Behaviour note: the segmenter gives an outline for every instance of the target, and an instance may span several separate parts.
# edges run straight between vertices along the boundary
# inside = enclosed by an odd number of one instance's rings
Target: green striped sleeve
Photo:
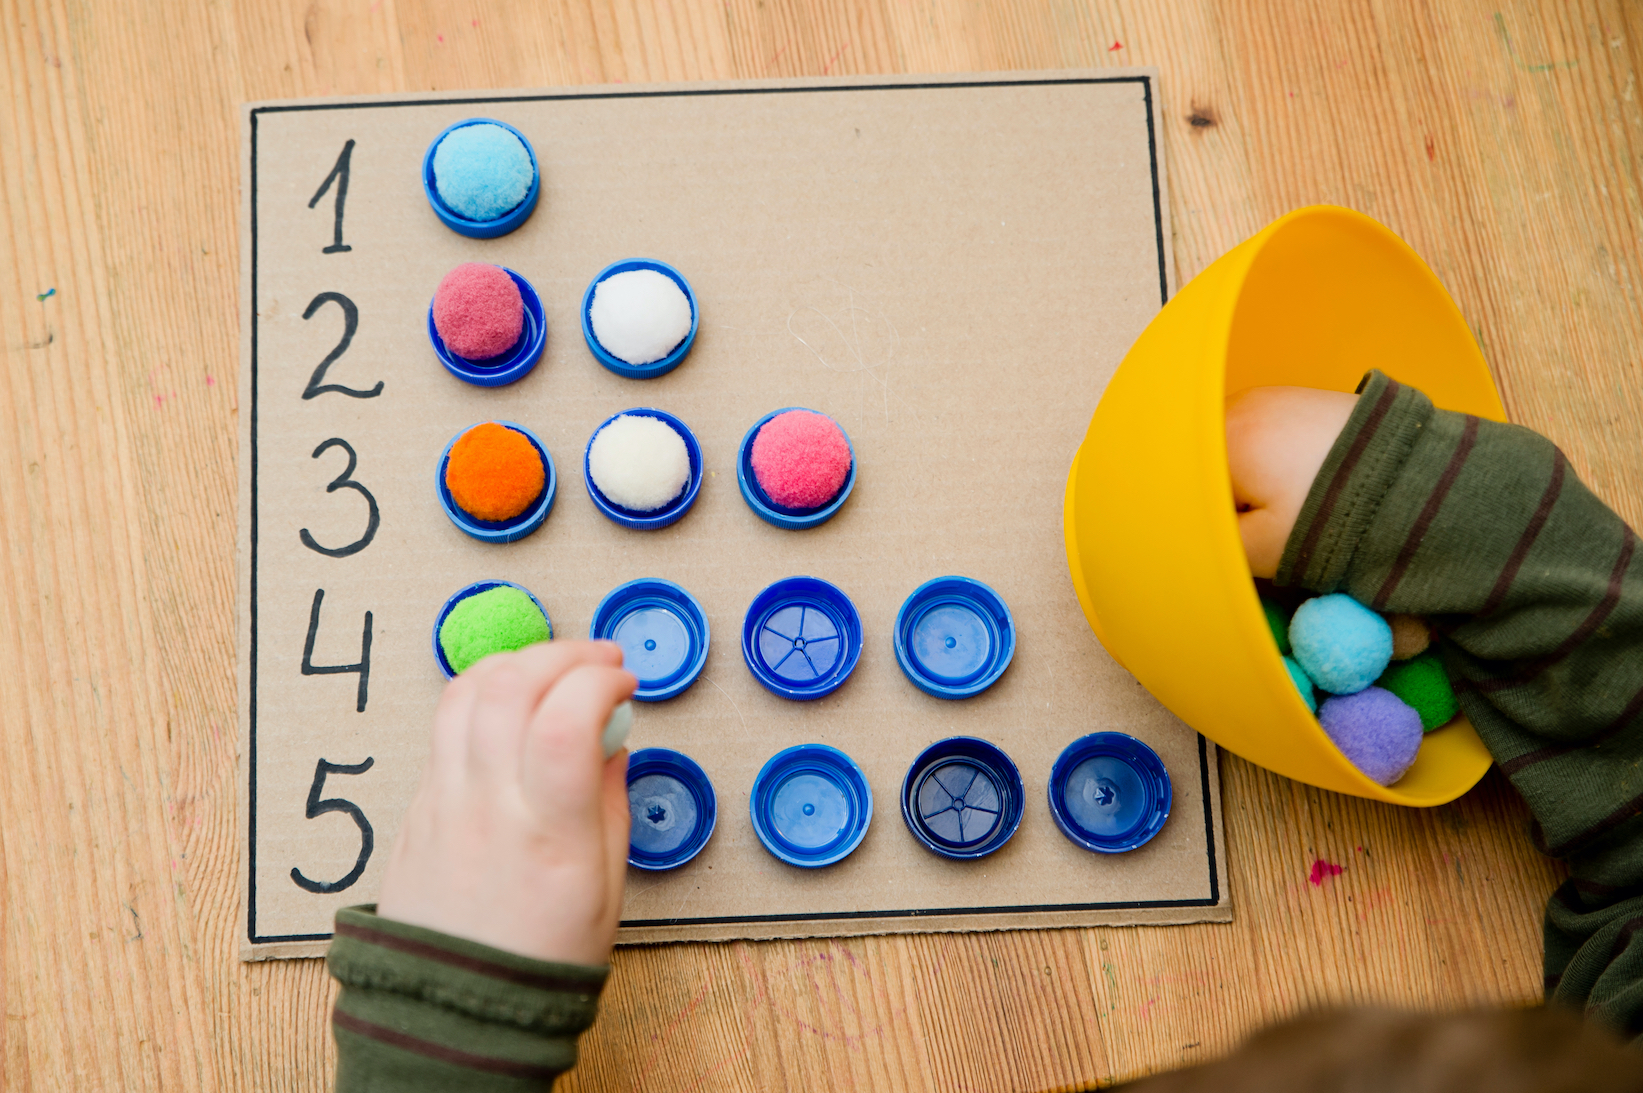
[[[1541,850],[1569,862],[1571,877],[1548,904],[1547,986],[1560,1000],[1582,1005],[1633,1034],[1643,1033],[1643,940],[1632,940],[1643,928],[1643,554],[1631,529],[1583,485],[1554,444],[1528,429],[1435,409],[1423,394],[1375,371],[1365,378],[1355,410],[1310,490],[1280,565],[1276,581],[1320,592],[1343,591],[1382,612],[1424,615],[1432,624],[1463,709],[1536,818],[1533,836]]]
[[[373,905],[339,910],[326,964],[341,986],[333,1016],[333,1030],[338,1046],[337,1093],[415,1093],[438,1090],[453,1093],[520,1093],[548,1090],[556,1076],[576,1063],[576,1037],[592,1023],[608,969],[545,962],[376,916]]]

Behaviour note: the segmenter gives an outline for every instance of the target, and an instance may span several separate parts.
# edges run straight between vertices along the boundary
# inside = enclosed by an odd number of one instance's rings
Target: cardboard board
[[[535,591],[560,636],[585,636],[596,603],[619,582],[650,575],[679,582],[704,604],[713,632],[705,673],[682,697],[641,708],[630,746],[668,745],[696,758],[718,789],[718,829],[702,855],[673,873],[629,873],[622,942],[1228,920],[1215,749],[1160,706],[1102,650],[1078,609],[1063,553],[1062,498],[1069,463],[1110,374],[1171,288],[1170,230],[1152,69],[973,77],[885,78],[306,101],[248,106],[244,162],[239,610],[246,958],[321,954],[337,907],[370,901],[426,754],[429,719],[443,683],[430,647],[434,617],[450,593],[478,578],[507,578]],[[904,828],[898,798],[907,766],[928,743],[957,733],[990,739],[1015,759],[1027,788],[1026,816],[1010,844],[979,862],[950,862],[923,849]],[[844,862],[814,872],[783,865],[758,843],[747,816],[750,783],[769,755],[800,741],[834,744],[865,769],[876,804],[866,841]],[[1129,855],[1092,855],[1060,835],[1045,804],[1050,764],[1073,738],[1107,728],[1130,732],[1158,750],[1174,779],[1173,814],[1157,839]],[[1009,602],[1020,637],[1013,664],[993,688],[965,702],[931,698],[909,684],[892,654],[891,626],[901,601],[921,582],[948,573],[984,580]],[[766,693],[745,667],[739,642],[745,610],[764,586],[794,573],[824,577],[850,594],[865,624],[865,649],[855,674],[829,698],[801,704]],[[541,293],[550,333],[542,363],[522,381],[495,390],[461,384],[436,363],[426,331],[430,295],[449,267],[476,259],[519,270]],[[600,421],[637,405],[678,414],[699,436],[708,473],[694,510],[665,531],[627,531],[596,511],[583,486],[582,452]],[[473,422],[522,422],[547,443],[559,475],[557,504],[541,530],[514,545],[487,545],[461,534],[436,503],[435,466],[447,442]],[[802,405],[834,415],[855,444],[859,483],[836,518],[810,531],[784,531],[756,519],[737,490],[735,460],[744,431],[765,412]],[[635,254],[669,261],[689,278],[701,303],[700,333],[685,364],[658,380],[622,379],[596,364],[579,332],[578,303],[597,270]],[[423,152],[444,126],[471,115],[503,119],[530,137],[542,167],[541,204],[521,229],[493,241],[460,237],[436,220],[419,181]]]

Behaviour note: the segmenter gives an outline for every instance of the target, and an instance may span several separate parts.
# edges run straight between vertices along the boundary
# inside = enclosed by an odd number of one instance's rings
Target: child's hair
[[[1630,1093],[1643,1090],[1643,1054],[1622,1045],[1613,1035],[1562,1009],[1481,1010],[1449,1015],[1403,1013],[1380,1009],[1355,1009],[1311,1014],[1258,1032],[1234,1053],[1218,1061],[1141,1080],[1121,1087],[1125,1093]]]

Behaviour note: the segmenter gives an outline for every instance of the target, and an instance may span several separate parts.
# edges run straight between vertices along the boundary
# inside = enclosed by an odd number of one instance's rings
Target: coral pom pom
[[[1297,609],[1290,623],[1289,635],[1294,657],[1320,689],[1338,695],[1353,694],[1370,685],[1385,671],[1392,655],[1392,631],[1383,618],[1347,595],[1336,593],[1308,600]]]
[[[773,502],[789,509],[815,509],[827,504],[839,493],[850,471],[851,452],[843,433],[832,419],[822,414],[804,410],[792,410],[775,416],[760,429],[752,445],[751,460],[758,485]]]
[[[433,316],[436,330],[448,349],[462,358],[478,361],[494,358],[505,353],[517,343],[524,325],[524,304],[521,292],[507,272],[498,266],[478,263],[464,263],[451,270],[440,282],[433,301]]]
[[[1423,737],[1420,715],[1390,692],[1378,687],[1370,687],[1356,693],[1327,699],[1318,710],[1319,721],[1330,738],[1360,771],[1380,785],[1391,785],[1404,775],[1414,761]]]

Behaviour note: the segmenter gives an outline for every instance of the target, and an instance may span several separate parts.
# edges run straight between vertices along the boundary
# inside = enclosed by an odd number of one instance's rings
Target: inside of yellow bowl
[[[1438,407],[1504,421],[1504,410],[1471,331],[1433,273],[1402,241],[1373,220],[1343,209],[1301,209],[1263,231],[1237,294],[1225,354],[1225,396],[1256,386],[1287,385],[1353,391],[1365,373],[1375,368],[1426,393]],[[1455,770],[1486,770],[1489,756],[1463,716],[1426,736],[1413,768],[1379,797],[1408,804],[1438,803],[1456,797]],[[1271,645],[1253,582],[1237,620],[1249,640]],[[1224,417],[1220,423],[1221,467],[1228,484],[1227,511],[1231,512],[1230,479],[1225,467]],[[1274,648],[1270,670],[1288,680]],[[1328,739],[1310,714],[1311,730]]]

